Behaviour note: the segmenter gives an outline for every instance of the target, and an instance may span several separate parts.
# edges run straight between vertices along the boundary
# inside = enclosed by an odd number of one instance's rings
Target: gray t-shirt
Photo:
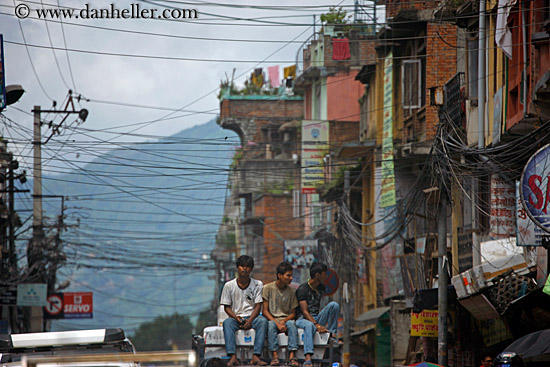
[[[251,278],[248,287],[243,289],[238,286],[237,279],[231,280],[225,284],[221,294],[220,304],[230,306],[233,311],[238,316],[246,317],[251,315],[256,303],[263,303],[262,294],[263,282]]]
[[[299,305],[293,288],[287,286],[281,290],[277,286],[275,281],[264,286],[263,291],[263,298],[265,302],[268,302],[269,313],[276,319],[282,319],[287,317]]]

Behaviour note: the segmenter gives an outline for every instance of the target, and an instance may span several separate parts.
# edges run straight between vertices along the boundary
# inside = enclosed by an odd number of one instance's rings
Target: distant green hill
[[[228,168],[232,157],[232,146],[238,141],[233,133],[220,128],[214,121],[181,131],[175,135],[161,140],[129,145],[103,152],[83,169],[68,174],[44,177],[44,185],[55,190],[46,194],[66,196],[66,223],[69,227],[62,235],[68,263],[59,273],[59,283],[67,279],[71,281],[70,287],[64,291],[92,291],[94,295],[94,319],[53,321],[53,330],[98,327],[121,327],[130,332],[143,322],[152,321],[157,315],[182,314],[196,314],[208,307],[213,297],[213,264],[208,257],[214,246],[217,228],[222,218]]]

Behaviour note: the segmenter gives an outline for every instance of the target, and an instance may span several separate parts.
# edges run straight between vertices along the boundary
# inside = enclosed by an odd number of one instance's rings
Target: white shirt
[[[241,317],[249,316],[252,314],[255,304],[263,302],[262,294],[263,284],[261,281],[250,278],[250,282],[247,288],[243,289],[238,286],[236,278],[226,283],[223,288],[220,303],[222,305],[230,306],[237,316],[243,316]]]

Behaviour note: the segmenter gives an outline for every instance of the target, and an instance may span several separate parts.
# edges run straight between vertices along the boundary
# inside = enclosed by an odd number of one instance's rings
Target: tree
[[[347,15],[347,11],[343,10],[342,11],[342,7],[336,8],[338,7],[330,7],[329,12],[325,14],[321,14],[320,18],[323,24],[330,25],[342,25],[349,24],[351,15]]]
[[[216,311],[211,309],[207,309],[209,310],[202,311],[199,315],[196,323],[196,327],[195,329],[197,334],[202,334],[203,329],[208,326],[213,326],[217,325],[217,318]]]
[[[176,313],[170,316],[160,316],[156,318],[151,322],[144,323],[139,326],[131,339],[133,343],[138,351],[157,351],[179,349],[190,349],[193,326],[188,316]]]

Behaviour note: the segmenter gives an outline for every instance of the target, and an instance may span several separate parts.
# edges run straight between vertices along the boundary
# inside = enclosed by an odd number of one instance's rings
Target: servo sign
[[[93,318],[93,292],[66,292],[63,294],[64,306],[64,315],[65,319],[73,318]]]
[[[537,151],[529,160],[524,168],[520,184],[520,196],[521,202],[528,215],[534,222],[538,226],[546,232],[550,233],[550,143]]]

